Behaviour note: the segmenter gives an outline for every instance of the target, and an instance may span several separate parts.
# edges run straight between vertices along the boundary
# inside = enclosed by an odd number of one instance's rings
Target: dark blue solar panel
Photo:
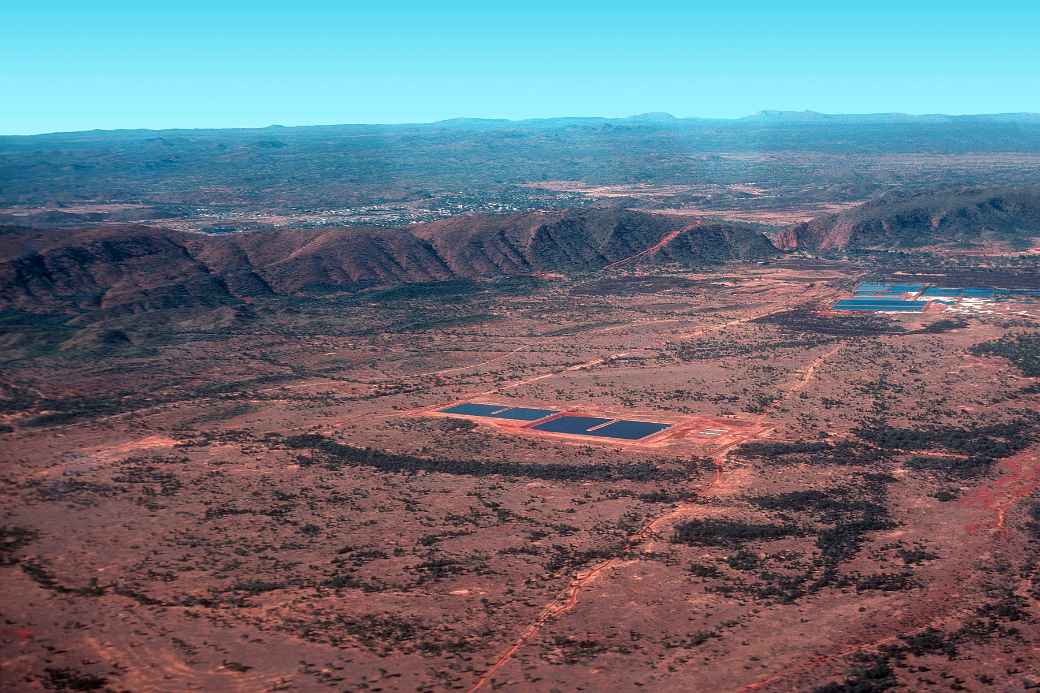
[[[922,295],[924,297],[957,297],[962,295],[963,290],[959,288],[932,287],[925,290]]]
[[[514,420],[533,421],[538,420],[554,414],[558,413],[558,410],[539,409],[535,408],[516,407],[494,415],[498,418]]]
[[[610,419],[581,416],[563,416],[534,426],[533,429],[542,431],[575,434],[585,434],[589,428],[607,423],[611,420]]]
[[[440,410],[441,413],[466,415],[473,416],[483,416],[488,417],[493,416],[496,412],[500,412],[509,408],[500,404],[465,403],[446,408]]]
[[[669,424],[639,421],[620,420],[593,431],[589,431],[584,435],[632,440],[637,440],[659,432],[670,427]]]
[[[886,312],[923,312],[923,309],[905,308],[897,308],[889,307],[885,308],[879,307],[850,307],[846,308],[839,308],[839,310],[854,312],[865,312],[869,313]]]
[[[852,298],[841,299],[842,301],[855,303],[859,302],[866,303],[919,303],[915,300],[890,297],[850,297]]]
[[[964,297],[982,298],[990,298],[994,296],[995,290],[991,288],[964,288],[963,293]]]
[[[838,310],[871,311],[871,312],[884,311],[915,312],[920,312],[924,310],[927,302],[913,301],[887,300],[846,299],[835,303],[833,309]]]
[[[464,403],[438,410],[442,413],[526,421],[535,421],[557,413],[557,410],[517,407],[501,404],[475,403]]]
[[[883,296],[857,296],[840,300],[851,302],[883,302],[881,303],[890,302],[895,303],[908,302],[913,303],[917,300]]]
[[[927,302],[907,301],[889,301],[845,300],[836,302],[835,306],[862,307],[888,307],[897,308],[901,307],[916,308],[923,308]]]
[[[897,301],[840,301],[835,304],[835,308],[843,306],[850,307],[864,307],[887,308],[908,308],[915,309],[919,308],[923,309],[926,304],[925,302]]]

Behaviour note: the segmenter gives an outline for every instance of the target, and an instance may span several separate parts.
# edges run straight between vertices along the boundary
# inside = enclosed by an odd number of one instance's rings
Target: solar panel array
[[[959,288],[929,287],[921,294],[922,298],[953,298],[962,297],[964,290]]]
[[[441,413],[525,421],[536,421],[558,413],[558,410],[542,409],[535,409],[523,407],[514,407],[507,405],[479,403],[463,403],[439,410]]]
[[[911,301],[899,299],[873,298],[858,298],[840,300],[834,304],[833,309],[844,311],[883,312],[922,312],[928,303],[924,301]]]
[[[992,288],[964,288],[962,295],[966,298],[972,298],[991,299],[996,295],[996,290]]]
[[[571,434],[584,434],[591,428],[604,425],[610,423],[610,419],[594,417],[578,416],[562,416],[534,426],[533,429],[547,432]]]
[[[957,303],[963,300],[992,300],[999,296],[1017,295],[1040,297],[1040,290],[1012,290],[981,287],[943,287],[912,283],[863,282],[855,287],[853,297],[837,301],[833,306],[834,310],[866,312],[922,312],[930,301],[936,301],[942,303]],[[918,300],[909,300],[910,296],[914,297]]]
[[[655,422],[572,415],[557,416],[559,410],[531,408],[489,403],[471,403],[459,404],[440,409],[440,413],[520,421],[535,422],[547,419],[530,427],[531,429],[549,433],[557,433],[624,440],[639,440],[668,429],[672,425]]]
[[[585,435],[633,440],[641,439],[667,429],[670,425],[661,423],[630,420],[618,420],[593,430],[585,431]]]
[[[614,420],[595,417],[566,415],[532,426],[539,431],[629,440],[639,440],[669,428],[669,424],[653,422],[630,420]]]

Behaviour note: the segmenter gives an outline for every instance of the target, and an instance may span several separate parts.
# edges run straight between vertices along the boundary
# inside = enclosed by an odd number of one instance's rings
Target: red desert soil
[[[188,327],[190,334],[144,344],[128,323],[131,345],[104,352],[68,351],[20,362],[3,374],[4,392],[30,403],[6,419],[0,575],[4,590],[0,683],[12,691],[92,686],[139,691],[208,690],[808,690],[873,674],[912,690],[948,688],[1015,690],[1036,678],[1038,539],[1033,528],[1038,479],[1032,413],[1040,411],[1032,382],[1001,356],[969,356],[970,347],[1037,324],[1038,303],[1008,302],[929,331],[949,313],[887,317],[835,315],[826,309],[865,272],[861,266],[838,263],[817,267],[791,260],[771,265],[739,264],[702,272],[663,270],[634,261],[612,272],[460,296],[350,300],[337,296],[256,306],[258,318]],[[592,443],[437,413],[446,403],[483,400],[675,423],[674,429],[643,444]],[[974,440],[1017,447],[989,466],[968,464]],[[691,433],[707,424],[733,431],[710,445]],[[897,445],[873,428],[879,420],[892,428]],[[914,437],[942,433],[915,449]]]

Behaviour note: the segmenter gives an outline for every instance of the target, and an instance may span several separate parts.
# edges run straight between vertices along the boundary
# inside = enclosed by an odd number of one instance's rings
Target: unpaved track
[[[1004,460],[1000,467],[1000,476],[993,481],[978,487],[959,501],[962,505],[992,511],[992,523],[977,523],[966,526],[965,531],[970,534],[975,534],[983,530],[996,531],[1001,534],[1006,531],[1006,514],[1020,502],[1031,495],[1040,485],[1040,456],[1036,449],[1029,449]]]
[[[635,561],[616,557],[605,560],[577,573],[562,593],[542,609],[539,614],[497,658],[488,670],[481,675],[469,689],[470,693],[477,691],[490,681],[501,669],[513,659],[517,652],[556,618],[572,610],[578,603],[582,590],[600,576],[608,574],[614,569]],[[659,536],[659,532],[683,518],[691,517],[699,513],[700,503],[682,503],[654,518],[629,538],[626,544],[626,553],[636,550]],[[731,451],[740,444],[769,436],[774,429],[764,429],[752,438],[733,443],[718,451],[711,458],[716,469],[711,482],[700,491],[702,495],[721,485]],[[810,384],[820,366],[844,346],[843,341],[829,351],[815,359],[799,378],[784,389],[785,396],[800,391]],[[719,329],[757,319],[753,317],[728,322],[713,329]],[[785,307],[765,314],[783,311]]]
[[[532,345],[524,345],[513,350],[490,359],[478,363],[444,369],[423,373],[416,374],[407,376],[407,378],[415,378],[445,375],[450,373],[478,368],[506,359],[518,353],[529,349]],[[385,378],[373,382],[380,383],[390,381],[398,381],[403,378]]]
[[[782,303],[777,307],[715,325],[705,326],[664,339],[662,344],[700,336],[782,312],[801,305],[811,304],[838,297],[841,293],[835,289],[818,294],[807,300],[803,298]],[[559,335],[538,340],[482,362],[440,370],[376,380],[372,384],[398,382],[421,377],[431,377],[478,368],[506,359],[517,353],[543,347],[573,335]],[[508,383],[494,389],[470,393],[467,397],[491,395],[570,372],[591,368],[614,359],[628,356],[628,351],[590,360],[583,363]],[[688,226],[675,231],[667,233],[651,247],[602,268],[594,274],[599,274],[646,256],[653,254],[690,227]],[[639,326],[683,321],[677,319],[660,319],[645,321],[633,321],[592,330],[587,334],[598,334]],[[291,385],[277,386],[258,391],[263,392],[281,389],[306,387],[314,382],[305,382]],[[330,384],[337,382],[333,380],[324,382]]]
[[[695,224],[690,224],[679,229],[665,234],[658,242],[646,249],[629,257],[614,262],[605,266],[602,271],[608,270],[619,267],[628,263],[644,257],[650,257],[654,255],[682,233],[697,225]]]
[[[498,657],[488,670],[480,676],[469,690],[477,691],[492,679],[498,671],[512,660],[518,651],[552,621],[575,608],[584,589],[599,577],[633,561],[615,557],[596,564],[575,574],[562,593],[542,608],[538,615]],[[795,306],[818,302],[826,298],[825,294],[813,296],[809,301],[802,297],[784,302],[777,306],[718,324],[698,327],[691,331],[664,338],[663,344],[717,332],[788,310]],[[626,544],[626,552],[634,550],[658,536],[659,531],[685,517],[692,516],[699,509],[695,503],[681,504],[654,518],[629,538]],[[627,356],[629,352],[619,352],[607,356],[594,358],[587,361],[507,383],[493,389],[470,393],[465,398],[491,395],[562,375],[588,369]],[[481,363],[433,372],[426,375],[433,375],[479,367],[505,358],[526,349],[546,345],[563,339],[570,335],[562,335],[543,339]],[[722,483],[726,463],[731,450],[740,443],[734,443],[715,453],[712,458],[715,468],[713,479],[701,492],[708,491]],[[839,349],[840,344],[833,351],[818,358],[806,371],[799,380],[788,388],[792,392],[807,387],[820,363]],[[641,325],[640,320],[629,323],[602,328],[594,332],[605,332]],[[651,250],[662,247],[680,232],[665,235]],[[750,440],[771,434],[772,430],[764,430]],[[619,262],[628,262],[648,252],[643,252]],[[670,322],[674,320],[660,320],[651,322]]]
[[[799,381],[784,395],[789,395],[803,391],[814,380],[817,369],[826,361],[835,355],[845,346],[845,342],[842,341],[829,351],[818,357],[806,368],[800,381]]]
[[[565,589],[562,594],[545,606],[534,621],[503,651],[489,669],[481,675],[469,690],[471,693],[478,690],[491,680],[500,669],[512,660],[516,653],[554,619],[570,611],[577,605],[582,590],[600,576],[609,573],[614,569],[635,562],[634,560],[616,557],[605,560],[577,573]],[[683,504],[656,517],[629,538],[625,546],[626,553],[638,549],[641,545],[655,537],[659,528],[672,523],[679,518],[688,515],[694,504]],[[724,463],[734,444],[715,454],[713,458],[716,468],[712,481],[702,491],[709,491],[721,482]]]
[[[619,352],[603,357],[598,357],[582,363],[547,372],[539,375],[510,382],[493,389],[470,393],[463,398],[491,395],[572,372],[588,369],[628,355],[632,352]],[[803,298],[798,300],[783,303],[778,306],[719,324],[702,326],[691,331],[660,340],[663,345],[720,331],[730,327],[747,323],[792,309],[794,307],[808,303]],[[625,325],[606,327],[602,331],[649,324],[636,321]],[[802,388],[812,379],[813,373],[809,371],[804,379],[805,383]],[[825,298],[821,296],[812,298],[809,303],[814,303]],[[816,366],[811,366],[813,372]]]

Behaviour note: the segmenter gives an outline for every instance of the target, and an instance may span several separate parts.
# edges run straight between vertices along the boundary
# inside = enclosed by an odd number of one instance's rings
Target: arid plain
[[[55,369],[47,359],[30,360],[4,374],[5,389],[28,405],[5,416],[4,537],[3,682],[10,689],[221,690],[799,690],[885,680],[912,690],[1018,688],[1037,682],[1040,515],[1036,509],[1039,392],[1011,361],[969,349],[1037,323],[1040,303],[1005,300],[967,316],[939,310],[906,316],[848,315],[829,309],[874,269],[855,262],[789,259],[695,271],[626,264],[568,279],[550,276],[469,284],[450,282],[257,307],[260,317],[232,313],[220,327],[184,326],[169,344],[119,347],[102,358],[79,354],[76,368]],[[672,428],[644,444],[584,440],[438,412],[459,401],[513,404],[670,423]],[[62,418],[39,404],[51,393],[101,403],[96,414]]]

